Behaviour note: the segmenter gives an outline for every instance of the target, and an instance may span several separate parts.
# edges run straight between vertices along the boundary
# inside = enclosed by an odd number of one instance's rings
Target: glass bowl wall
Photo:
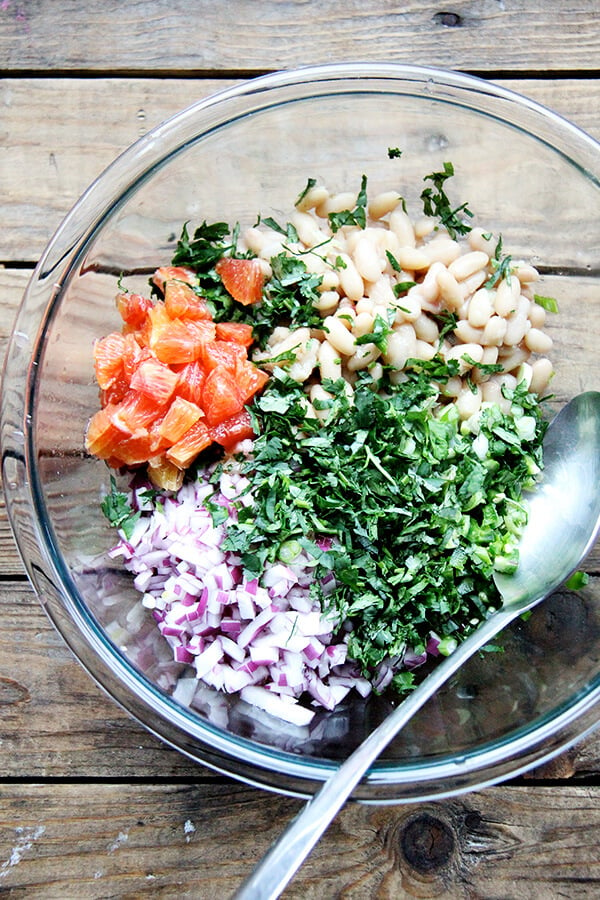
[[[424,176],[451,160],[456,173],[448,189],[458,202],[468,201],[479,225],[502,236],[506,250],[537,265],[544,276],[539,292],[559,298],[560,313],[550,321],[556,374],[549,408],[557,408],[579,391],[600,388],[597,346],[600,321],[600,145],[550,111],[477,79],[427,68],[342,63],[267,76],[223,92],[180,113],[139,140],[95,182],[70,213],[45,252],[28,287],[8,351],[3,386],[2,427],[3,475],[10,518],[30,577],[48,613],[83,665],[111,696],[154,733],[193,758],[249,782],[291,793],[309,795],[389,708],[387,698],[353,699],[335,712],[318,714],[307,729],[286,726],[234,698],[200,687],[191,708],[178,701],[183,668],[175,665],[125,576],[105,555],[114,539],[98,508],[111,474],[103,463],[84,454],[85,425],[99,403],[91,356],[94,339],[121,326],[114,300],[120,275],[129,289],[147,290],[148,276],[158,264],[168,264],[183,222],[222,221],[252,225],[259,214],[285,221],[310,176],[336,190],[358,189],[364,173],[370,194],[395,187],[404,195],[410,213],[418,217]],[[583,591],[559,593],[504,635],[504,652],[473,659],[390,746],[354,796],[380,802],[439,796],[500,780],[559,751],[596,724],[600,680],[600,587],[594,576]],[[399,160],[387,157],[390,146],[403,150]]]

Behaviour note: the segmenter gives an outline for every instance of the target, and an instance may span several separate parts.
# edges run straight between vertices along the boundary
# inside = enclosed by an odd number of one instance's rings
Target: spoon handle
[[[399,731],[426,702],[457,670],[462,664],[524,610],[524,605],[502,608],[489,618],[432,671],[427,677],[359,746],[334,772],[279,837],[235,895],[235,900],[276,900],[370,766]]]

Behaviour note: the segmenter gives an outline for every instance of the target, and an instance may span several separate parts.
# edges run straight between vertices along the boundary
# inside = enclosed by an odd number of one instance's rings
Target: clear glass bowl
[[[545,275],[540,291],[558,298],[561,312],[552,319],[555,408],[583,389],[600,389],[597,327],[600,317],[600,145],[559,116],[515,94],[473,78],[429,68],[372,64],[337,64],[266,76],[224,91],[181,112],[140,139],[105,171],[76,204],[46,249],[26,291],[7,354],[2,397],[3,478],[10,518],[29,576],[47,612],[85,668],[112,697],[155,734],[194,759],[250,783],[297,795],[310,795],[388,710],[389,698],[353,699],[301,729],[279,723],[235,698],[200,689],[193,710],[172,697],[184,668],[173,663],[155,628],[141,610],[128,578],[104,554],[115,538],[98,509],[110,470],[83,451],[84,429],[98,402],[91,357],[94,339],[120,326],[114,300],[120,274],[146,287],[148,275],[157,265],[168,263],[183,222],[220,221],[254,224],[257,214],[284,217],[310,176],[320,178],[333,190],[355,188],[366,173],[370,191],[399,187],[412,211],[418,210],[423,176],[450,161],[455,165],[452,194],[468,202],[480,225],[503,235],[505,249],[532,261]],[[559,593],[505,633],[502,652],[473,659],[390,746],[353,795],[362,801],[387,802],[448,795],[502,780],[553,755],[589,731],[599,718],[600,587],[593,576],[583,591]],[[388,147],[402,148],[402,160],[388,160]]]

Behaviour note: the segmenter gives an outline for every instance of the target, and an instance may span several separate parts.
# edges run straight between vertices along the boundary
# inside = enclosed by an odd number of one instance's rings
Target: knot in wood
[[[462,19],[460,15],[456,13],[447,11],[441,11],[434,14],[433,19],[435,23],[444,27],[453,28],[460,27],[462,24]]]
[[[427,813],[423,813],[406,824],[401,837],[401,849],[408,863],[420,874],[430,874],[448,866],[452,858],[455,846],[455,840],[453,832],[445,822]]]

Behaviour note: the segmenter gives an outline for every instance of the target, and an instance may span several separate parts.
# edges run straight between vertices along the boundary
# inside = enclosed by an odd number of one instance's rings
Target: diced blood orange
[[[152,306],[152,300],[139,294],[123,293],[119,293],[116,299],[117,307],[123,321],[128,325],[135,329],[140,328],[143,324],[146,318],[147,313]]]
[[[223,366],[233,373],[236,369],[238,364],[247,359],[247,355],[245,347],[240,344],[227,342],[222,340],[217,340],[203,344],[201,355],[201,361],[207,373],[218,366]]]
[[[253,331],[252,326],[244,323],[230,322],[221,322],[216,324],[216,337],[218,341],[225,341],[240,344],[246,348],[250,347],[253,342]]]
[[[228,257],[223,257],[215,266],[216,271],[220,277],[226,290],[237,301],[245,305],[257,303],[262,299],[262,290],[265,279],[260,264],[257,259],[240,259]]]
[[[152,282],[159,290],[164,291],[165,286],[168,281],[176,280],[193,285],[197,284],[197,276],[193,269],[181,266],[163,266],[155,270],[152,277]]]
[[[191,427],[175,444],[166,451],[166,456],[169,461],[182,468],[186,468],[198,455],[203,450],[210,446],[212,442],[211,434],[208,428],[202,419],[198,419]]]
[[[145,431],[121,441],[117,448],[115,448],[115,460],[118,460],[120,465],[135,466],[140,465],[146,462],[153,451],[153,438],[149,432]]]
[[[175,397],[164,417],[159,427],[159,433],[172,444],[175,444],[192,426],[204,414],[199,406],[181,397]]]
[[[130,389],[120,403],[115,406],[111,407],[110,421],[126,435],[137,435],[145,432],[151,424],[164,410],[164,406],[159,406],[155,400],[137,391]]]
[[[123,369],[125,378],[130,381],[139,365],[151,356],[149,348],[140,346],[134,333],[128,333],[124,335],[125,342],[125,346],[123,358]]]
[[[220,366],[215,368],[208,374],[202,390],[202,407],[206,416],[206,421],[209,426],[216,425],[239,412],[243,408],[244,402],[238,393],[235,376],[224,367]]]
[[[164,303],[160,302],[153,305],[148,313],[144,324],[137,335],[138,339],[143,346],[153,349],[156,342],[165,330],[171,326],[172,320],[166,310]]]
[[[110,404],[118,404],[125,396],[130,386],[129,379],[123,375],[115,380],[113,382],[109,387],[100,392],[100,398],[101,406],[105,407]]]
[[[114,453],[116,448],[123,439],[123,433],[113,424],[110,414],[113,407],[109,406],[97,411],[91,418],[86,432],[85,443],[86,448],[89,453],[101,459],[109,459]]]
[[[146,396],[155,399],[157,404],[162,407],[170,401],[177,387],[179,376],[167,365],[154,357],[150,357],[141,363],[132,376],[130,384],[131,388],[140,392]]]
[[[269,375],[248,360],[238,362],[235,373],[235,377],[237,389],[244,404],[248,403],[255,394],[263,389],[269,378]]]
[[[210,433],[213,440],[229,452],[241,441],[246,439],[253,438],[255,435],[251,422],[251,417],[247,410],[243,409],[241,411],[218,424],[210,428]]]
[[[203,344],[214,339],[216,333],[214,323],[210,321],[186,321],[179,319],[173,319],[167,327],[162,327],[159,333],[152,340],[151,346],[160,361],[170,364],[179,364],[191,362],[200,357]]]
[[[183,318],[193,320],[211,320],[212,316],[206,301],[195,293],[190,285],[181,281],[172,280],[166,282],[164,292],[164,302],[166,310],[171,318]]]
[[[206,378],[204,369],[199,361],[193,361],[182,366],[178,372],[178,382],[176,390],[177,395],[200,406],[202,387]]]
[[[184,470],[168,460],[165,456],[159,455],[149,460],[147,470],[149,478],[155,487],[165,490],[172,491],[177,491],[181,487],[184,477]]]
[[[101,390],[107,389],[117,380],[123,377],[123,360],[126,344],[124,335],[119,332],[113,332],[95,342],[94,349],[94,365],[97,382]]]

